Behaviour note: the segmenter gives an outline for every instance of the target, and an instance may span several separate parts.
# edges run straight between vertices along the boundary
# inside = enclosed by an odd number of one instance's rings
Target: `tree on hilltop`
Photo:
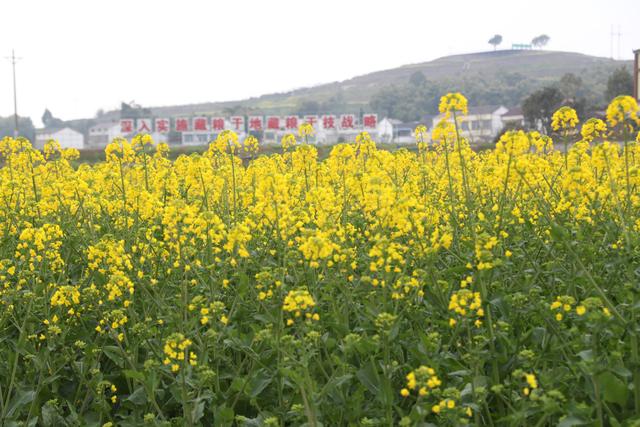
[[[490,44],[494,47],[494,51],[496,50],[498,45],[501,44],[503,39],[501,35],[497,34],[493,36],[488,42]]]
[[[550,40],[549,36],[545,34],[532,38],[531,44],[535,47],[541,48],[547,45]]]

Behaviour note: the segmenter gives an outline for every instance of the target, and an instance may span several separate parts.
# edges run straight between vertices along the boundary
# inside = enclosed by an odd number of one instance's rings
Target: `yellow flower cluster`
[[[422,289],[422,284],[417,276],[417,272],[414,272],[413,277],[401,276],[393,285],[393,291],[390,298],[397,300],[403,299],[407,296],[411,294],[412,291],[417,291],[417,295],[420,297],[424,297],[424,292]]]
[[[628,121],[632,122],[636,124],[640,124],[640,120],[638,117],[638,113],[639,109],[637,101],[633,97],[626,95],[615,97],[608,106],[606,112],[606,116],[610,127],[613,128]]]
[[[578,117],[576,111],[570,107],[565,106],[560,108],[552,115],[552,119],[551,126],[554,131],[565,130],[570,130],[574,129],[578,123]]]
[[[189,351],[188,348],[192,345],[192,341],[180,333],[175,333],[169,336],[165,342],[163,350],[165,355],[163,362],[164,365],[170,365],[171,371],[175,373],[179,371],[182,363],[187,360],[190,366],[197,366],[197,355],[193,352]]]
[[[41,227],[36,228],[27,223],[20,234],[19,238],[20,242],[16,247],[15,258],[26,263],[30,271],[35,271],[37,265],[44,269],[43,263],[46,263],[47,267],[53,271],[60,271],[64,265],[64,262],[60,255],[59,250],[62,243],[63,234],[62,230],[58,224],[45,224]]]
[[[442,412],[444,410],[450,410],[455,408],[456,406],[455,401],[452,399],[443,399],[437,404],[433,405],[431,409],[433,413],[438,414]]]
[[[133,266],[131,258],[126,249],[124,240],[115,241],[106,237],[95,245],[88,246],[87,252],[88,266],[91,270],[95,270],[103,274],[122,272],[132,270]]]
[[[435,369],[423,365],[418,368],[410,372],[406,376],[406,388],[403,388],[400,392],[403,397],[408,397],[411,391],[417,390],[419,396],[427,396],[431,391],[440,387],[442,383],[436,374]]]
[[[331,241],[329,233],[321,230],[314,230],[314,232],[310,232],[306,238],[300,238],[299,250],[303,254],[305,259],[310,261],[310,265],[314,268],[319,266],[318,260],[326,259],[332,255],[335,250],[339,248],[336,244]]]
[[[258,151],[259,147],[259,142],[257,138],[251,135],[248,135],[243,142],[243,148],[245,152],[251,153],[255,153]]]
[[[99,334],[104,334],[110,332],[121,343],[124,339],[124,326],[128,323],[129,319],[123,310],[119,309],[115,309],[105,314],[103,319],[100,320],[94,330]]]
[[[145,150],[145,147],[155,145],[155,144],[150,134],[139,134],[133,137],[131,144],[132,149],[136,152]]]
[[[582,124],[581,131],[581,135],[584,141],[591,142],[596,139],[601,138],[605,136],[607,131],[607,127],[605,123],[601,120],[596,118],[590,118]]]
[[[225,307],[223,302],[219,301],[215,301],[211,303],[208,303],[206,298],[200,295],[193,298],[191,302],[188,306],[188,310],[192,312],[196,311],[200,317],[199,321],[202,326],[210,324],[212,317],[217,317],[223,325],[228,325],[228,318],[224,313]]]
[[[439,112],[445,114],[446,119],[450,117],[452,113],[459,113],[465,116],[468,112],[468,103],[466,98],[462,94],[458,93],[450,93],[441,97],[439,105]]]
[[[256,283],[255,287],[258,291],[258,299],[261,301],[273,297],[274,291],[282,286],[282,281],[274,278],[271,271],[263,271],[255,275]]]
[[[480,327],[482,324],[482,319],[484,315],[484,310],[482,307],[482,300],[479,292],[473,292],[468,289],[461,289],[451,295],[448,309],[456,314],[461,318],[475,319],[474,323],[476,327]],[[451,317],[449,322],[450,326],[454,327],[457,323],[457,318]]]
[[[75,160],[79,158],[79,150],[72,148],[67,148],[63,149],[57,141],[53,140],[49,140],[44,144],[43,151],[45,160],[50,161],[54,161],[60,159],[69,161],[71,160]]]
[[[371,154],[373,149],[375,149],[375,143],[368,132],[364,131],[358,134],[355,139],[355,143],[356,151],[360,154],[366,155],[367,154]]]
[[[550,310],[557,311],[555,315],[556,320],[561,321],[563,318],[563,313],[571,312],[576,302],[572,296],[566,295],[558,296],[554,302],[550,306]]]
[[[135,161],[136,157],[136,152],[132,143],[123,138],[117,138],[110,142],[105,149],[106,158],[108,162],[123,163],[131,163]]]
[[[550,304],[550,308],[555,314],[555,319],[558,321],[562,321],[565,316],[575,311],[575,314],[579,317],[583,316],[589,312],[600,313],[606,318],[611,317],[611,313],[608,307],[604,306],[600,299],[594,297],[586,299],[580,303],[577,303],[574,297],[567,295],[566,295],[556,297],[556,300]]]
[[[60,306],[69,307],[73,305],[80,305],[80,293],[77,286],[59,286],[51,297],[50,302],[52,307]]]
[[[308,123],[304,123],[300,125],[298,129],[298,133],[299,137],[303,138],[307,138],[314,135],[314,129],[312,124]]]
[[[525,373],[524,376],[527,385],[523,389],[523,393],[525,396],[529,396],[530,392],[538,388],[538,383],[535,374],[531,373]]]
[[[281,144],[284,150],[287,150],[293,147],[297,144],[297,140],[293,134],[288,134],[284,135],[281,141]]]
[[[214,153],[226,153],[233,154],[237,152],[242,147],[239,141],[238,135],[234,132],[229,130],[223,130],[216,138],[216,139],[210,146],[208,154],[210,155],[214,155]]]
[[[414,135],[419,152],[423,152],[427,149],[428,145],[427,143],[428,139],[428,132],[427,127],[423,125],[418,125],[414,131]]]
[[[282,309],[286,312],[292,313],[295,318],[300,318],[304,313],[304,317],[308,320],[319,320],[320,316],[316,313],[312,313],[310,310],[316,305],[316,302],[308,291],[304,289],[300,289],[296,290],[290,290],[284,299]],[[293,317],[287,320],[287,325],[292,325],[294,321]]]

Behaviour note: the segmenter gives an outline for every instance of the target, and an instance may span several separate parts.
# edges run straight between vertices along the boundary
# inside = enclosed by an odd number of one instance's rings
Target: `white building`
[[[514,127],[524,127],[524,117],[522,109],[519,107],[515,107],[510,109],[504,114],[503,114],[501,118],[503,123],[503,127],[508,125]]]
[[[415,143],[415,128],[421,123],[417,122],[403,122],[399,120],[390,118],[384,118],[379,123],[377,129],[378,139],[375,141],[382,143],[411,144]]]
[[[87,146],[87,148],[105,148],[114,138],[122,136],[119,122],[114,120],[114,121],[98,123],[89,128]]]
[[[42,149],[49,140],[56,140],[62,148],[72,148],[81,149],[85,148],[84,134],[69,127],[64,127],[62,128],[45,128],[36,130],[36,137],[35,148]]]
[[[467,138],[472,142],[479,140],[489,140],[497,136],[504,126],[502,116],[510,110],[503,106],[480,106],[478,107],[469,107],[467,115],[457,117],[459,121],[461,136]],[[432,119],[432,128],[436,126],[445,116],[441,114]]]
[[[394,127],[398,126],[402,122],[399,120],[386,117],[379,121],[377,130],[379,142],[384,143],[391,143],[394,135]]]
[[[220,132],[194,131],[189,132],[181,132],[181,145],[190,146],[205,146],[216,139],[219,133]]]

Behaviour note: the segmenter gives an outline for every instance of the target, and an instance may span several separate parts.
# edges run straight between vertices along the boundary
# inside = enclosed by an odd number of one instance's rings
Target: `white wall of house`
[[[385,143],[410,144],[415,143],[414,130],[401,122],[400,120],[388,118],[380,119],[375,133],[370,132],[372,137],[376,142]]]
[[[459,117],[459,129],[462,136],[472,140],[479,139],[489,139],[494,137],[501,131],[504,126],[502,116],[509,110],[503,106],[499,106],[492,112],[484,114],[469,114],[465,116]],[[441,114],[433,118],[432,125],[432,130],[445,116]]]
[[[398,121],[388,118],[383,118],[378,124],[377,130],[379,142],[384,143],[388,143],[392,141],[393,135],[394,126],[393,122],[397,122]]]
[[[513,123],[519,126],[523,126],[524,124],[524,116],[522,115],[511,115],[509,116],[505,115],[501,117],[501,119],[503,124],[503,128],[507,123]]]
[[[414,132],[410,130],[406,129],[402,129],[400,130],[396,130],[394,137],[391,142],[399,144],[415,144]]]
[[[120,131],[120,123],[103,123],[90,127],[87,144],[88,147],[92,147],[99,148],[104,147],[117,137],[121,137],[122,135]]]
[[[509,110],[504,106],[500,106],[497,110],[493,112],[491,116],[492,128],[492,136],[496,136],[502,129],[504,125],[502,120],[502,116]]]
[[[46,143],[50,140],[56,140],[62,148],[69,148],[84,149],[84,138],[83,134],[67,127],[53,132],[49,132],[45,129],[39,130],[36,134],[36,148],[43,148]]]

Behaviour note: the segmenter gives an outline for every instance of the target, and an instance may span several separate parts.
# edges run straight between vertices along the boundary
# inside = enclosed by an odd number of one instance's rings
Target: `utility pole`
[[[614,59],[614,52],[613,54],[614,46],[614,28],[613,24],[611,24],[610,39],[610,58],[613,59]]]
[[[622,59],[621,58],[620,51],[621,34],[622,36],[620,25],[618,25],[618,31],[617,36],[618,40],[618,50],[617,54],[618,56],[618,60]]]
[[[614,31],[614,26],[612,23],[611,27],[610,38],[610,55],[611,59],[616,59],[620,60],[621,54],[620,56],[621,36],[622,36],[621,29],[620,25],[618,25],[617,30],[617,32]],[[614,57],[614,41],[617,37],[617,57],[618,58]]]
[[[17,137],[19,134],[19,123],[17,111],[17,101],[16,78],[16,71],[15,67],[17,60],[22,58],[15,58],[15,51],[12,49],[11,57],[6,57],[11,61],[13,74],[13,83],[14,105],[14,137]]]

